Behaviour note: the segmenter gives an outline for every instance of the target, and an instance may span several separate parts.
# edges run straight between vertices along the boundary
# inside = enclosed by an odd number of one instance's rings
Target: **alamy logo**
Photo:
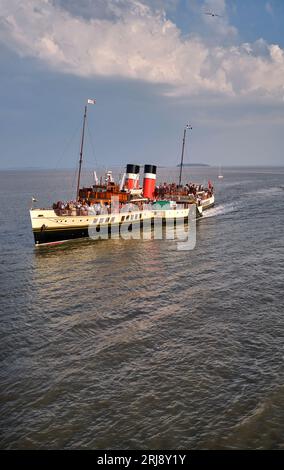
[[[126,204],[120,206],[118,196],[113,196],[109,207],[100,209],[88,227],[89,237],[94,240],[115,239],[120,238],[126,240],[175,240],[177,245],[177,250],[189,251],[194,249],[196,245],[196,228],[197,208],[195,204],[190,204],[186,207],[182,204],[177,204],[173,202],[161,201],[158,203],[148,204],[138,201]]]

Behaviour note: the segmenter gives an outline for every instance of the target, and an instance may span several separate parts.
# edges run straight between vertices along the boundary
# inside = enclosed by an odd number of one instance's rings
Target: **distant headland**
[[[182,165],[184,166],[182,167],[207,167],[211,166],[209,164],[199,163],[186,163]],[[180,164],[178,164],[177,167],[180,167]]]

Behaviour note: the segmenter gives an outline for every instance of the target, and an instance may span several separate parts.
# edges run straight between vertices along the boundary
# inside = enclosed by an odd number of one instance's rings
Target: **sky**
[[[88,98],[96,99],[96,105],[88,105],[88,122],[86,130],[84,165],[89,168],[120,166],[130,163],[151,163],[166,166],[179,164],[184,127],[188,122],[193,128],[187,132],[185,163],[199,162],[217,166],[258,165],[284,165],[284,0],[24,0],[0,0],[0,118],[1,140],[0,169],[33,168],[75,168],[79,157],[80,137],[84,106]],[[210,17],[209,12],[219,15]]]

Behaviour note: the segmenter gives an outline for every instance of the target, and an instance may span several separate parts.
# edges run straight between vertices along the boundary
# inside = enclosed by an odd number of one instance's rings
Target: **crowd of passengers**
[[[117,203],[113,206],[107,202],[103,203],[101,202],[93,203],[89,200],[84,199],[77,201],[59,201],[53,204],[53,208],[57,215],[80,215],[84,216],[89,215],[98,215],[122,212],[129,212],[143,209],[143,202],[139,201],[134,204],[132,203]],[[197,185],[193,183],[189,183],[183,186],[179,186],[175,183],[167,184],[169,183],[161,183],[155,190],[155,200],[162,200],[171,196],[181,195],[184,196],[191,196],[200,204],[202,200],[212,196],[213,192],[213,186],[209,181],[208,188],[203,187],[203,185]]]
[[[110,205],[112,204],[107,202],[103,203],[96,203],[92,204],[90,201],[86,200],[78,201],[59,201],[53,204],[53,208],[57,215],[79,215],[83,216],[90,215],[101,215],[113,213],[137,211],[143,208],[143,203],[139,202],[135,204],[131,203],[118,204]]]
[[[204,192],[204,197],[211,197],[213,193],[213,187],[210,181],[208,183],[208,188],[206,188],[202,185],[198,185],[193,183],[188,183],[183,186],[180,186],[175,183],[170,184],[165,182],[156,187],[155,196],[158,198],[163,199],[164,197],[180,195],[187,196],[192,195],[193,197],[197,197],[198,193]]]

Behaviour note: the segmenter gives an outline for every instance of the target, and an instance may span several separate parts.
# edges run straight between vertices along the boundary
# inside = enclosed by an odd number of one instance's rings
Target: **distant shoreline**
[[[210,167],[210,165],[209,164],[199,163],[186,163],[182,165],[184,166],[182,167]],[[175,166],[179,167],[182,166],[180,165],[182,164],[179,164]]]
[[[11,171],[29,171],[33,172],[40,171],[55,171],[59,172],[62,171],[75,171],[75,168],[70,167],[60,168],[33,167],[15,167],[1,168],[0,166],[0,172]],[[269,168],[284,168],[284,165],[277,165],[222,165],[222,170],[227,169],[253,169],[257,168],[259,169],[264,168],[262,169]],[[184,164],[183,167],[197,167],[195,168],[201,167],[213,169],[219,168],[219,165],[199,164]],[[179,168],[181,165],[165,166],[161,165],[157,165],[158,168],[164,169],[169,168],[167,169],[172,169]],[[109,167],[116,169],[121,169],[126,165],[111,165],[110,163]],[[95,169],[90,167],[86,167],[83,171],[92,171]],[[96,167],[97,171],[98,170],[106,171],[106,167]]]

